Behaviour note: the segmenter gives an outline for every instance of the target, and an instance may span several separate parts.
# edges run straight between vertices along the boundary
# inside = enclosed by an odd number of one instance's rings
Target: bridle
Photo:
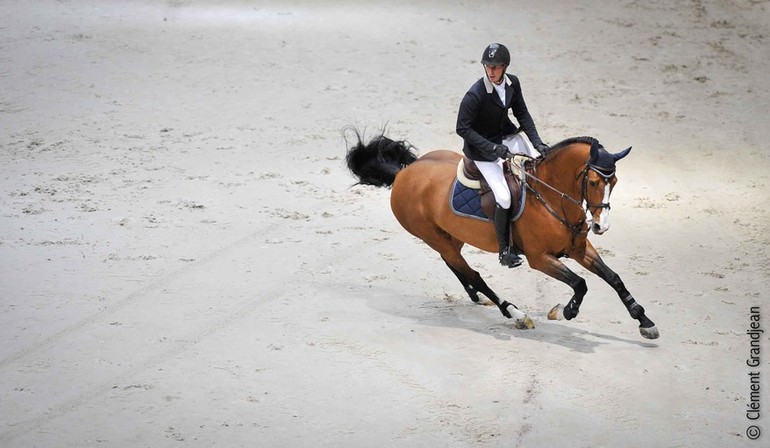
[[[604,203],[592,204],[588,203],[586,196],[587,190],[587,174],[589,170],[593,171],[599,175],[603,179],[605,183],[609,184],[611,180],[615,175],[615,170],[609,171],[598,166],[587,163],[586,166],[576,178],[576,181],[582,174],[583,178],[581,192],[581,197],[585,203],[585,212],[589,213],[591,208],[605,208],[609,210],[611,207],[609,202]]]
[[[550,185],[541,179],[523,169],[521,171],[528,178],[541,184],[556,193],[561,197],[561,214],[555,210],[553,206],[537,191],[526,181],[525,186],[548,211],[560,222],[571,231],[573,240],[579,235],[588,233],[589,229],[586,225],[586,216],[590,213],[591,209],[611,209],[610,202],[592,203],[588,202],[587,197],[587,193],[588,171],[594,171],[608,184],[615,175],[615,170],[610,172],[598,166],[586,162],[586,164],[582,171],[576,176],[575,180],[583,177],[581,184],[581,196],[579,201]],[[584,212],[580,221],[574,224],[569,222],[566,217],[565,204],[565,200],[578,207]],[[536,172],[537,163],[534,166]]]

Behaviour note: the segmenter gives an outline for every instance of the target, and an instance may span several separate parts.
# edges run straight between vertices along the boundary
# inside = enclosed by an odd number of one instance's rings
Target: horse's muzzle
[[[602,227],[597,223],[593,223],[592,228],[593,233],[599,235],[603,234],[607,229],[602,229]]]

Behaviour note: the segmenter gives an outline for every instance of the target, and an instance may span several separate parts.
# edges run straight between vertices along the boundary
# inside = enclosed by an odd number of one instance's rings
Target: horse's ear
[[[598,141],[594,140],[592,140],[590,151],[590,163],[595,164],[598,159],[599,155],[599,148]]]
[[[616,162],[617,161],[623,158],[628,155],[632,148],[633,147],[628,147],[628,148],[618,153],[614,154],[613,153],[613,158]]]

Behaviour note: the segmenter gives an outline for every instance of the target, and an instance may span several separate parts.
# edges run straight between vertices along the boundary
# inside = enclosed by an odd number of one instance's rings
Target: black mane
[[[579,136],[566,139],[550,147],[550,148],[546,154],[546,159],[553,155],[560,150],[570,145],[577,143],[585,143],[591,145],[595,142],[601,150],[604,146],[600,144],[596,138],[588,136]]]

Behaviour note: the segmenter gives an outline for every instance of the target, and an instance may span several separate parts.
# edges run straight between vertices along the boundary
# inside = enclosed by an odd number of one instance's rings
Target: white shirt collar
[[[485,74],[483,78],[487,93],[490,94],[494,91],[494,85],[489,79],[487,75]],[[506,74],[503,74],[504,81],[506,85],[510,86],[511,82],[509,78]]]

